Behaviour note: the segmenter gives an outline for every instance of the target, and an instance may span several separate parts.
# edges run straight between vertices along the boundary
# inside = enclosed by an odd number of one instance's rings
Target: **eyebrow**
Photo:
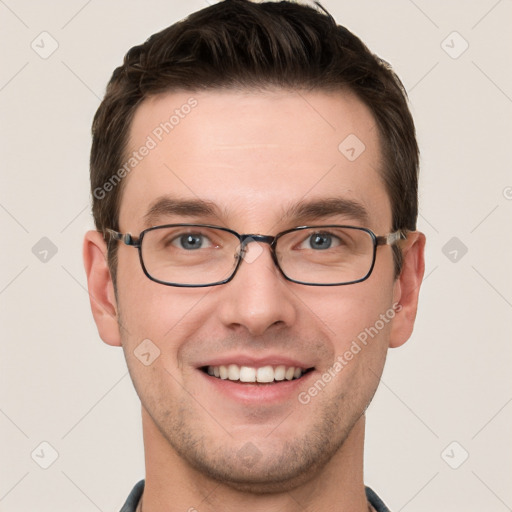
[[[146,226],[152,226],[159,218],[167,216],[175,215],[183,217],[218,217],[218,210],[214,203],[208,201],[197,199],[189,200],[177,199],[170,196],[161,196],[152,203],[143,218]]]
[[[338,197],[333,197],[296,203],[284,208],[281,220],[288,222],[294,222],[298,224],[334,216],[343,216],[364,223],[368,222],[369,215],[365,207],[360,203],[349,199]],[[179,199],[166,195],[158,198],[152,203],[143,218],[146,226],[154,226],[157,220],[165,216],[196,217],[222,217],[221,213],[215,203],[199,199]]]
[[[284,212],[283,218],[287,220],[292,218],[295,222],[316,220],[337,215],[347,217],[353,220],[363,223],[367,223],[369,219],[369,214],[365,207],[360,203],[346,198],[335,197],[309,201],[302,201],[293,205]]]

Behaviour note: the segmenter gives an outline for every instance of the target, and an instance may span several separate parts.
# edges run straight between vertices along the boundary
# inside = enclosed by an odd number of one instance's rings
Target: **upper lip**
[[[307,369],[314,367],[314,365],[300,360],[280,355],[268,355],[264,357],[258,357],[241,354],[234,354],[230,356],[226,355],[206,360],[197,366],[200,368],[211,366],[227,366],[230,364],[235,364],[239,366],[244,366],[258,368],[265,366],[278,366],[282,365],[288,367],[293,367]]]

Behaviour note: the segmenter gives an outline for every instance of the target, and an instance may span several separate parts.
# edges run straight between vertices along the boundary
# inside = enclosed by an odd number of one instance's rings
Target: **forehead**
[[[202,200],[214,206],[218,219],[232,228],[259,233],[266,226],[274,226],[286,212],[300,202],[340,198],[360,204],[367,212],[373,228],[390,224],[390,206],[381,177],[381,152],[377,128],[370,110],[348,91],[333,93],[280,90],[268,91],[215,91],[165,93],[145,100],[136,111],[131,127],[126,157],[127,169],[120,211],[120,228],[134,231],[144,228],[144,216],[156,199],[166,196],[181,200]]]

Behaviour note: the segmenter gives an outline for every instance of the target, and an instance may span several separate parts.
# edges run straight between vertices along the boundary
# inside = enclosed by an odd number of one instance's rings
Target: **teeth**
[[[249,367],[243,366],[240,369],[240,374],[239,378],[241,382],[256,382],[256,370],[257,369]]]
[[[292,380],[294,377],[295,369],[294,367],[290,367],[286,369],[285,376],[286,380]]]
[[[228,367],[228,379],[234,381],[235,381],[239,380],[240,374],[240,368],[239,366],[234,364],[230,364]]]
[[[257,382],[265,383],[273,381],[275,377],[275,373],[273,368],[271,367],[273,366],[266,366],[258,368],[256,375],[256,378]]]
[[[303,369],[299,367],[288,367],[281,365],[274,367],[269,365],[257,368],[245,366],[239,366],[234,364],[215,366],[207,366],[207,374],[224,380],[247,382],[270,383],[276,381],[281,381],[286,380],[290,381],[301,377],[303,373]]]
[[[219,367],[219,370],[220,378],[224,380],[228,378],[228,368],[225,366],[223,365]]]
[[[277,366],[274,371],[274,379],[277,381],[281,381],[285,379],[286,369],[287,368],[283,365],[279,365],[281,366]]]

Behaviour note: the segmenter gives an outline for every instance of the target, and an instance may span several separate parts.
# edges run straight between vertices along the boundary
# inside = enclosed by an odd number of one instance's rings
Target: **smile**
[[[281,365],[276,366],[268,365],[258,367],[244,366],[240,366],[236,364],[227,364],[229,365],[211,366],[203,367],[202,370],[210,376],[224,380],[235,381],[243,383],[263,383],[267,384],[282,381],[290,381],[299,379],[305,374],[314,368],[305,368]]]

